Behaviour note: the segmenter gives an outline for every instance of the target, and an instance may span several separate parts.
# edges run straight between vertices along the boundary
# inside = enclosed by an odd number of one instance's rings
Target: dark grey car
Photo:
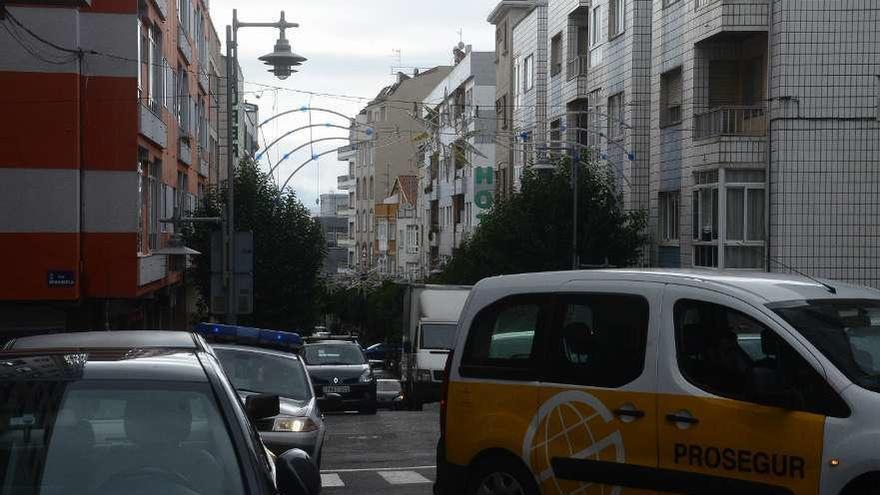
[[[278,395],[280,400],[280,415],[255,422],[263,442],[272,452],[277,454],[296,448],[306,451],[320,468],[321,454],[325,433],[325,426],[307,370],[298,356],[287,352],[241,345],[213,344],[213,349],[230,379],[243,400],[253,394],[265,394]]]
[[[375,414],[377,406],[376,399],[376,379],[359,345],[354,342],[329,340],[306,344],[301,352],[313,383],[325,410],[356,410],[365,414]]]

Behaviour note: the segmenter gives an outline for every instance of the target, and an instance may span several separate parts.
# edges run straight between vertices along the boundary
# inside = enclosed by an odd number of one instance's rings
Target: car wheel
[[[480,462],[476,465],[469,479],[466,492],[469,495],[539,495],[539,489],[531,473],[516,459],[505,457],[491,457]]]

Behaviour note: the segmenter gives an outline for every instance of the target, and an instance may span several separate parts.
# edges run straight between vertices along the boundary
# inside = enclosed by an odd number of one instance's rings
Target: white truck
[[[469,286],[433,285],[409,285],[405,292],[403,306],[402,354],[400,363],[401,379],[406,404],[410,409],[420,410],[425,402],[438,402],[446,359],[455,342],[458,320],[471,289]]]

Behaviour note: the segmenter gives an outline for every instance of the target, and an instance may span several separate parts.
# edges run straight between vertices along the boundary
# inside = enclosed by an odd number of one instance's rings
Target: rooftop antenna
[[[829,284],[826,283],[797,269],[790,266],[772,257],[768,256],[769,261],[778,264],[784,268],[789,270],[814,282],[824,287],[830,294],[835,295],[837,294],[837,289]]]
[[[459,37],[460,39],[459,44],[462,45],[463,43],[463,30],[461,27],[458,31]]]

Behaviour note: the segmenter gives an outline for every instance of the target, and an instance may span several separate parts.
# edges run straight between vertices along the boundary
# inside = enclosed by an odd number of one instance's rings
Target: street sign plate
[[[68,288],[76,285],[76,275],[74,271],[49,271],[47,274],[47,283],[49,288]]]

